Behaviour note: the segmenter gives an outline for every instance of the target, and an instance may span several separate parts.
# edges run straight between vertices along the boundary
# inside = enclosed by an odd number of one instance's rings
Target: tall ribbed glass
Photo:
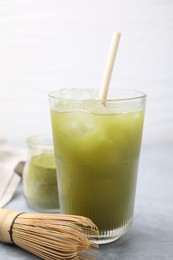
[[[129,230],[132,223],[134,207],[137,175],[142,133],[144,116],[145,102],[146,97],[144,93],[127,90],[110,90],[108,100],[103,102],[98,99],[98,91],[86,89],[63,89],[49,94],[51,112],[52,126],[57,169],[58,185],[61,213],[81,215],[88,217],[97,225],[100,231],[100,238],[92,238],[101,243],[107,243],[117,239]]]

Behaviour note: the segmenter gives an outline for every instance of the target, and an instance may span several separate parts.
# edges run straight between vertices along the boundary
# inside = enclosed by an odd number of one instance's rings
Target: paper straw
[[[106,101],[104,100],[106,100],[109,87],[111,77],[113,68],[114,66],[115,59],[118,47],[121,34],[118,32],[114,32],[112,39],[111,45],[109,51],[105,68],[103,76],[102,84],[100,90],[99,96],[100,100]]]

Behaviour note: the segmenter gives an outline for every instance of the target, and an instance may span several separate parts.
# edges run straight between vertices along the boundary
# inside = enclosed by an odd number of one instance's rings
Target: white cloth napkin
[[[26,155],[24,150],[20,149],[10,146],[2,139],[0,139],[0,208],[4,207],[12,198],[20,182],[21,178],[15,171],[15,169],[19,162],[22,161],[26,160]]]

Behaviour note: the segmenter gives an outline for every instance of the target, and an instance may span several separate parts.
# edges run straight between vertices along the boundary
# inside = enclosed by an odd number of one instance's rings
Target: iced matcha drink
[[[115,91],[113,99],[105,102],[100,102],[97,98],[97,92],[81,90],[78,97],[77,90],[63,90],[50,94],[51,114],[54,143],[57,167],[59,191],[60,206],[62,213],[82,215],[91,218],[99,228],[100,232],[100,243],[106,243],[115,240],[128,230],[132,223],[138,165],[144,117],[145,95],[141,93],[128,91],[128,96],[122,99],[119,92]],[[89,97],[85,98],[83,92],[87,92]],[[75,95],[76,101],[71,95]]]

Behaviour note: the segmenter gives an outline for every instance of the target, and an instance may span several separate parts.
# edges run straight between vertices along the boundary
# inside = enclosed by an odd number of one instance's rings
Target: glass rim
[[[50,135],[51,134],[34,134],[36,135],[31,135],[26,138],[26,142],[29,147],[35,147],[42,149],[48,149],[52,150],[53,148],[53,140]]]
[[[82,101],[89,102],[93,101],[102,102],[116,102],[131,101],[136,100],[145,99],[147,95],[144,92],[132,89],[120,89],[110,88],[109,91],[114,91],[114,93],[118,92],[123,94],[131,93],[131,96],[122,98],[124,97],[109,98],[105,100],[91,98],[91,99],[86,98],[81,99],[77,99],[61,97],[57,95],[59,92],[59,95],[62,90],[78,90],[82,91],[93,90],[98,90],[99,92],[99,89],[95,88],[94,89],[90,88],[63,88],[61,89],[49,92],[48,95],[49,99],[53,99],[61,101],[72,102],[78,102]]]

